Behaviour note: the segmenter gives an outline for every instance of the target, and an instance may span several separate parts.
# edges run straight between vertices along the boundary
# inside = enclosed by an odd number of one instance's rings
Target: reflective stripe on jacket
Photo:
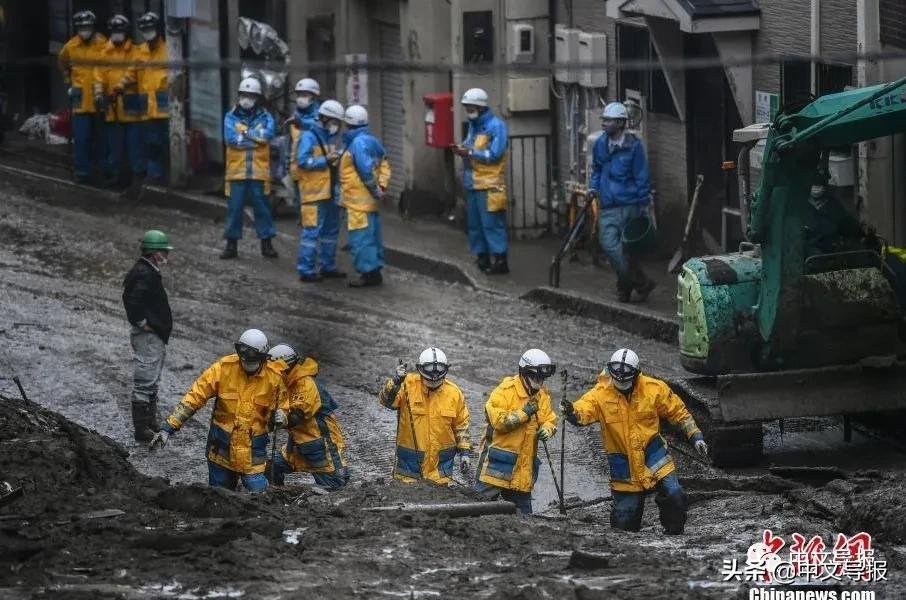
[[[544,427],[553,435],[556,430],[557,417],[551,408],[549,395],[545,387],[534,396],[538,411],[530,416],[524,409],[530,398],[519,376],[505,377],[491,394],[485,406],[487,426],[479,451],[478,475],[481,482],[501,488],[530,493],[538,474],[539,467],[537,430]]]
[[[380,209],[376,200],[379,188],[385,189],[389,186],[390,176],[390,165],[386,159],[383,147],[376,137],[371,134],[367,127],[358,127],[343,133],[345,149],[340,160],[339,172],[341,191],[340,204],[346,208],[363,212],[375,212]]]
[[[601,374],[593,388],[572,404],[576,415],[571,421],[583,426],[596,422],[601,423],[603,440],[610,469],[611,486],[615,491],[638,492],[654,488],[656,483],[675,470],[666,442],[660,434],[660,418],[664,418],[681,429],[692,442],[703,439],[701,432],[680,398],[674,394],[665,382],[640,374],[628,401],[623,393],[613,387],[609,376]]]
[[[225,177],[226,181],[241,180],[256,180],[270,182],[270,141],[276,132],[273,117],[260,106],[247,111],[237,106],[226,114],[224,120],[224,138],[226,146],[226,156]]]
[[[167,419],[164,427],[172,431],[179,430],[190,417],[207,403],[208,399],[215,398],[207,446],[207,459],[231,471],[246,474],[264,473],[269,447],[267,425],[273,411],[278,408],[288,411],[288,398],[280,370],[285,364],[278,365],[268,362],[255,374],[249,377],[242,368],[238,355],[232,354],[220,359],[205,371],[193,384],[191,388]]]
[[[329,153],[334,150],[338,135],[331,136],[320,124],[315,124],[309,129],[302,131],[293,162],[299,173],[298,181],[302,203],[311,203],[332,198],[331,171],[332,167],[328,163],[325,152]]]
[[[289,428],[289,439],[282,453],[294,470],[312,473],[333,473],[339,468],[346,466],[343,454],[345,443],[339,424],[333,414],[337,407],[331,396],[315,380],[319,370],[318,362],[311,358],[307,358],[286,374],[285,378],[289,400],[289,409],[291,414],[297,411],[302,414],[302,422]]]
[[[468,134],[462,145],[470,150],[469,155],[464,161],[464,185],[467,190],[506,189],[505,173],[508,138],[507,124],[488,109],[475,120],[469,122]]]
[[[428,390],[418,373],[409,373],[397,388],[392,379],[388,380],[379,395],[379,401],[384,407],[397,411],[396,451],[394,473],[396,479],[407,482],[422,478],[441,484],[449,483],[453,472],[456,453],[467,454],[471,447],[468,434],[469,414],[461,389],[448,379],[436,390]]]
[[[107,41],[101,33],[95,33],[89,41],[84,41],[77,35],[72,37],[61,49],[58,56],[58,65],[63,74],[64,82],[73,89],[70,99],[70,106],[73,112],[77,114],[95,112],[94,91],[94,66],[89,64],[78,64],[84,61],[90,62],[99,60]]]
[[[620,146],[610,151],[607,134],[602,135],[596,140],[593,150],[593,165],[589,188],[597,192],[601,207],[637,204],[648,204],[650,200],[650,180],[648,164],[643,145],[640,140],[630,133],[626,133]]]
[[[144,97],[147,104],[147,117],[151,119],[165,119],[169,117],[169,103],[168,72],[165,67],[138,67],[137,72],[139,93]],[[165,63],[169,59],[165,40],[159,37],[153,42],[145,42],[139,45],[137,52],[142,62],[154,62]]]
[[[94,94],[104,94],[107,98],[108,104],[105,121],[129,123],[143,120],[147,112],[147,103],[143,101],[137,87],[137,71],[133,63],[139,59],[137,48],[129,39],[118,45],[108,40],[103,47],[99,60],[104,63],[94,68]],[[122,93],[116,94],[114,89],[118,86],[122,88]]]

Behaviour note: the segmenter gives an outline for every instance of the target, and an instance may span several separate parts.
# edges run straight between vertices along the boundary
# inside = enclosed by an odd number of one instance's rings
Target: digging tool
[[[680,247],[676,250],[668,265],[668,273],[678,274],[680,267],[689,256],[689,240],[692,226],[696,216],[700,192],[704,178],[702,174],[696,175],[696,184],[694,189],[693,198],[689,208],[687,219],[682,240]]]
[[[277,443],[277,435],[278,431],[275,420],[273,428],[273,436],[271,442],[271,450],[270,473],[270,483],[273,485],[275,481],[275,463]],[[278,410],[276,394],[275,396],[275,410]],[[273,413],[272,414],[272,418],[274,418]]]
[[[548,447],[547,442],[543,440],[540,440],[542,443],[546,457],[552,476],[556,491],[562,504],[563,495],[559,484]],[[537,412],[533,416],[537,423],[540,428],[540,423],[537,417]],[[539,439],[536,433],[536,444]]]
[[[418,513],[436,515],[445,515],[451,517],[465,517],[501,514],[516,514],[515,504],[505,501],[495,501],[493,502],[451,503],[441,504],[403,504],[396,506],[383,506],[363,508],[364,512]]]
[[[559,506],[561,514],[566,514],[566,510],[564,498],[565,496],[565,442],[567,426],[564,420],[561,432],[560,471]],[[561,371],[562,398],[565,403],[567,400],[567,393],[568,371],[565,369]]]
[[[18,389],[24,401],[30,402],[23,387],[17,375],[12,378]]]

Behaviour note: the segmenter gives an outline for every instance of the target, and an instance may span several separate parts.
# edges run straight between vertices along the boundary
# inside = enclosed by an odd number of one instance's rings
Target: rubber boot
[[[497,254],[493,255],[493,263],[487,271],[489,275],[508,274],[509,272],[507,257],[507,253]]]
[[[363,273],[356,279],[351,280],[348,285],[354,288],[373,287],[382,285],[382,275],[379,269],[369,272]]]
[[[261,252],[262,256],[269,258],[277,258],[278,254],[272,245],[271,238],[266,239],[261,239]]]
[[[150,429],[155,433],[160,431],[160,424],[163,420],[158,413],[158,400],[157,396],[152,396],[148,409],[149,419],[148,424]]]
[[[482,272],[487,273],[491,266],[490,258],[487,253],[477,255],[476,263],[478,267]]]
[[[343,279],[347,277],[347,275],[345,272],[337,270],[322,270],[319,275],[324,279]]]
[[[684,527],[687,517],[687,499],[684,490],[680,489],[669,494],[666,494],[659,490],[655,497],[655,502],[659,509],[659,519],[664,529],[665,534],[670,535],[681,535],[684,531]]]
[[[150,426],[150,404],[146,403],[132,402],[132,416],[134,428],[134,438],[137,442],[148,443],[154,438],[154,432]]]
[[[220,259],[234,259],[238,257],[238,240],[230,240],[228,239],[224,251],[219,255]]]
[[[317,273],[307,274],[309,273],[300,273],[299,278],[300,282],[307,283],[313,283],[322,281],[322,276]]]

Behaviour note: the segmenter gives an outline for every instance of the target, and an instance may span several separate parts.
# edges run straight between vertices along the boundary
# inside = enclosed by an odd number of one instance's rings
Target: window
[[[493,24],[493,11],[472,11],[463,13],[463,58],[465,63],[488,63],[493,62],[494,56]]]
[[[888,44],[896,46],[900,48],[906,48],[906,4],[901,0],[880,0],[879,6],[880,14],[880,41],[884,44]]]
[[[817,64],[817,82],[818,96],[822,95],[844,91],[846,87],[852,85],[852,67],[847,65]]]
[[[617,49],[619,92],[620,98],[625,98],[627,89],[637,90],[646,98],[647,110],[656,113],[678,116],[665,74],[659,64],[659,59],[646,28],[622,24],[617,24]],[[623,61],[648,64],[650,68],[644,69],[622,68]]]
[[[808,102],[811,97],[811,63],[802,61],[788,61],[781,64],[782,94],[781,103],[786,104],[802,102]],[[817,96],[844,91],[846,87],[852,84],[852,67],[848,65],[837,65],[822,63],[816,63],[816,82]]]

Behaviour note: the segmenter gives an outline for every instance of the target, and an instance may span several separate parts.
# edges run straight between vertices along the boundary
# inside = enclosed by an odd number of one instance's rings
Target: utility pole
[[[170,186],[177,188],[186,188],[188,178],[185,107],[187,82],[187,71],[181,66],[176,66],[169,70],[168,77],[169,98]],[[181,63],[184,59],[184,40],[188,18],[195,16],[195,0],[167,0],[167,44],[168,60],[174,63]]]

